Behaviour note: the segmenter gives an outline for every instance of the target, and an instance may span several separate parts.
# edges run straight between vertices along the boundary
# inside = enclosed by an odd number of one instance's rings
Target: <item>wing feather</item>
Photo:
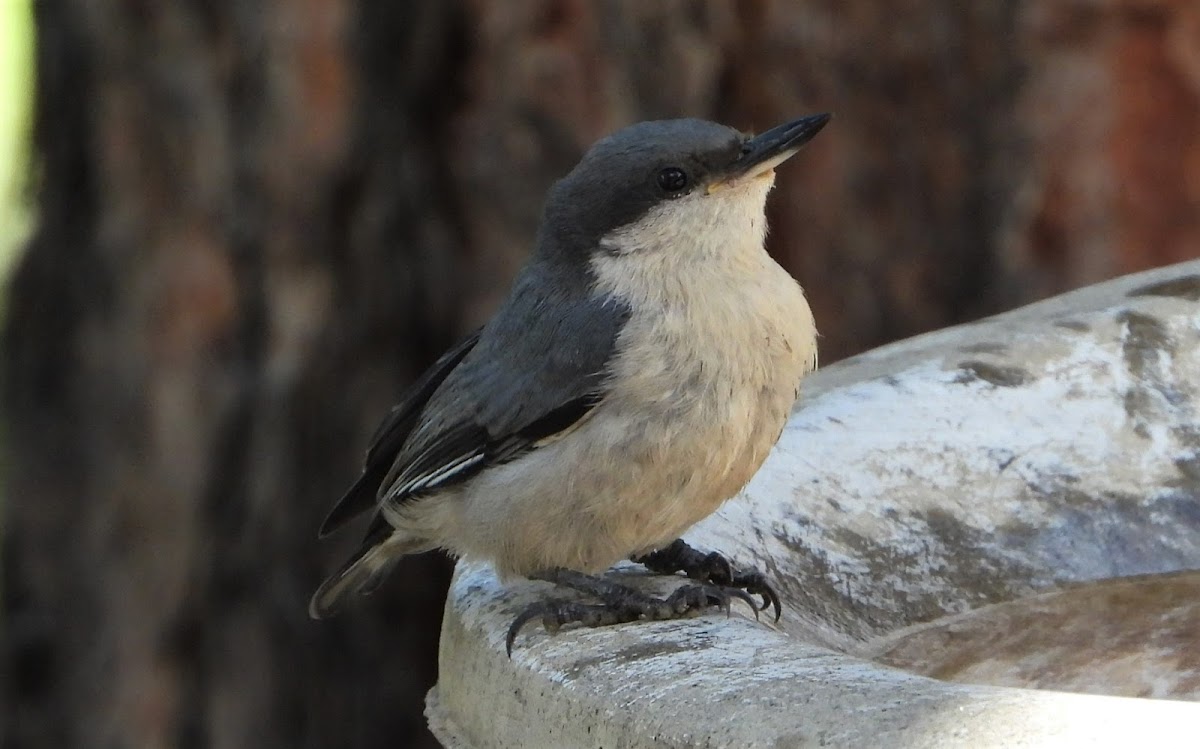
[[[490,466],[509,462],[571,431],[602,401],[606,391],[609,366],[620,331],[628,318],[628,308],[614,300],[594,297],[587,274],[535,263],[524,269],[507,301],[490,323],[442,357],[412,388],[409,396],[389,413],[373,439],[362,476],[334,508],[320,530],[323,536],[367,509],[397,504],[464,482]],[[384,522],[377,513],[372,529]]]
[[[612,301],[593,297],[586,288],[538,276],[536,267],[516,284],[512,296],[482,334],[479,343],[434,394],[382,484],[381,501],[395,504],[465,481],[490,466],[509,462],[572,429],[603,399],[607,386],[607,375],[618,335],[628,317],[628,309]]]
[[[477,344],[481,333],[477,330],[466,337],[436,361],[409,389],[403,400],[388,413],[374,433],[364,461],[363,473],[335,505],[321,525],[319,535],[323,538],[360,514],[376,507],[380,486],[390,470],[397,454],[407,439],[429,399],[450,373]]]

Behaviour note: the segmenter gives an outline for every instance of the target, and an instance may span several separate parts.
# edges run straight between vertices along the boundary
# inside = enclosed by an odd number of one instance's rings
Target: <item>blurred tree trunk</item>
[[[444,135],[459,58],[455,15],[442,4],[366,4],[356,13],[341,2],[279,3],[64,2],[39,4],[39,144],[44,160],[41,227],[13,283],[7,335],[6,398],[14,456],[5,544],[7,746],[244,747],[418,746],[424,692],[434,679],[437,627],[449,563],[433,555],[404,565],[393,584],[353,614],[325,624],[307,620],[305,598],[356,539],[318,545],[314,533],[322,515],[356,473],[367,435],[402,386],[456,336],[461,238],[444,162]]]
[[[772,250],[808,288],[823,335],[823,362],[1105,276],[1195,255],[1200,244],[1200,9],[1190,0],[1028,0],[1018,3],[961,3],[956,0],[757,2],[586,3],[581,1],[350,3],[345,0],[221,4],[68,1],[38,4],[38,141],[42,162],[39,230],[12,284],[5,335],[4,394],[11,457],[4,517],[4,710],[7,746],[413,747],[430,744],[421,717],[423,694],[434,678],[437,629],[448,564],[434,555],[408,561],[376,596],[330,623],[306,619],[306,596],[356,540],[315,541],[317,522],[352,477],[373,425],[412,377],[457,335],[486,318],[526,253],[546,187],[598,136],[633,120],[695,114],[758,130],[802,113],[833,109],[838,119],[793,163],[783,168],[771,207]]]

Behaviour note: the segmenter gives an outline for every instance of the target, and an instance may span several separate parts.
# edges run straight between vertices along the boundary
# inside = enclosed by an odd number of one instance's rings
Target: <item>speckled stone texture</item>
[[[503,634],[515,613],[545,590],[538,582],[500,586],[486,566],[460,565],[447,605],[441,644],[440,684],[430,693],[427,713],[438,737],[450,747],[867,746],[1196,746],[1197,706],[1200,620],[1195,603],[1200,565],[1200,260],[1112,281],[982,321],[903,341],[826,368],[807,380],[801,402],[773,454],[746,490],[686,536],[690,542],[760,567],[778,586],[786,607],[777,628],[738,610],[682,621],[547,633],[531,628],[518,637],[512,661],[504,656]],[[652,589],[670,585],[629,566],[616,572]]]

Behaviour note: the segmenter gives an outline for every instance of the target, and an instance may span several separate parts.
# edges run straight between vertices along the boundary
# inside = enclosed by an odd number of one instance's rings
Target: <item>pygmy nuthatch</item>
[[[799,285],[765,252],[765,203],[776,168],[826,125],[829,114],[798,119],[753,137],[717,123],[691,119],[639,123],[600,140],[549,192],[532,256],[491,322],[443,355],[414,385],[378,428],[366,456],[364,472],[321,525],[322,536],[369,509],[376,513],[361,549],[313,597],[309,613],[318,618],[333,614],[349,593],[372,591],[401,556],[436,548],[493,564],[503,580],[516,575],[547,580],[593,595],[600,604],[556,600],[534,605],[518,618],[509,634],[509,645],[522,624],[539,616],[549,629],[572,621],[590,625],[675,617],[757,594],[779,614],[779,600],[759,573],[734,570],[719,554],[700,554],[678,538],[741,489],[755,473],[780,435],[804,375],[817,365],[816,334],[812,314]],[[684,572],[697,580],[662,600],[595,575],[627,557],[662,573]]]

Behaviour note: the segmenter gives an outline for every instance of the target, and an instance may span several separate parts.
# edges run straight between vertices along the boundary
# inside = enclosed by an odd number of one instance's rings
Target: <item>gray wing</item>
[[[396,457],[418,421],[431,396],[474,347],[479,340],[480,332],[475,330],[436,361],[411,387],[400,403],[391,409],[374,434],[367,452],[362,473],[358,479],[334,506],[320,527],[319,536],[324,537],[360,514],[376,507],[381,485],[391,469]]]
[[[544,264],[526,267],[504,306],[482,332],[478,342],[433,394],[381,485],[380,501],[395,503],[465,481],[491,465],[507,462],[533,449],[543,440],[572,426],[604,398],[609,365],[619,333],[628,318],[629,308],[611,298],[596,298],[589,290],[586,278],[573,277]]]

